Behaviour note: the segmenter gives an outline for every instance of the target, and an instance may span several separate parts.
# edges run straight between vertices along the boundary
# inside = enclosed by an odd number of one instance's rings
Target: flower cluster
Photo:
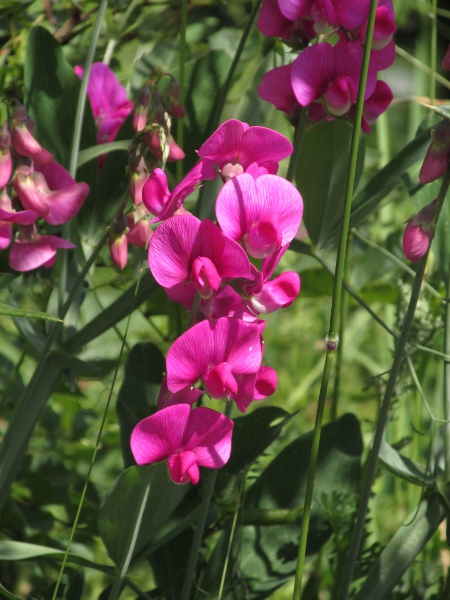
[[[268,0],[264,0],[258,22],[258,28],[265,35],[279,37],[294,48],[303,50],[291,64],[278,67],[265,74],[258,90],[260,97],[273,104],[295,123],[302,108],[306,107],[309,121],[332,120],[337,117],[354,118],[356,101],[369,13],[370,0]],[[377,79],[378,72],[388,68],[394,62],[395,50],[393,38],[396,28],[392,0],[378,0],[372,48],[363,110],[362,129],[370,133],[370,126],[388,107],[392,100],[392,92],[385,82]],[[338,41],[333,45],[322,38],[329,33],[338,37]],[[308,46],[313,39],[319,36],[323,40]]]
[[[23,272],[32,270],[42,266],[49,268],[55,262],[57,249],[69,249],[74,247],[73,243],[54,235],[42,235],[38,233],[42,221],[54,226],[61,225],[72,219],[80,209],[89,192],[87,183],[77,183],[63,167],[54,161],[52,155],[36,141],[33,135],[34,121],[28,116],[25,107],[13,100],[11,120],[3,123],[0,134],[0,249],[6,249],[11,245],[9,256],[9,264],[12,269]],[[18,230],[13,240],[13,224],[17,224]]]
[[[145,247],[152,233],[149,223],[149,211],[155,214],[143,201],[143,187],[152,175],[152,185],[160,185],[158,177],[166,179],[158,165],[184,159],[184,153],[170,134],[171,119],[184,117],[184,111],[180,101],[179,83],[170,74],[155,70],[146,85],[139,93],[133,109],[133,103],[127,98],[125,89],[121,86],[115,74],[104,63],[93,63],[91,69],[88,82],[88,95],[97,127],[97,137],[99,144],[113,141],[125,119],[132,113],[132,125],[135,132],[135,137],[129,154],[130,194],[134,206],[131,213],[124,215],[123,206],[110,228],[109,245],[111,256],[117,267],[122,269],[126,266],[128,258],[128,244]],[[78,77],[82,77],[83,70],[80,66],[75,68]],[[100,168],[103,164],[104,157],[100,158]]]
[[[173,301],[180,303],[191,312],[191,327],[174,342],[167,354],[165,377],[158,402],[158,412],[136,425],[131,438],[131,447],[138,465],[168,458],[169,474],[175,483],[198,482],[200,466],[219,468],[227,461],[231,451],[232,420],[206,407],[189,408],[205,393],[212,398],[233,400],[240,411],[245,412],[251,403],[271,395],[277,387],[277,377],[273,368],[262,364],[264,347],[262,335],[266,323],[258,315],[289,306],[300,292],[300,280],[297,273],[286,272],[273,279],[274,272],[300,225],[303,207],[301,196],[293,185],[277,175],[279,161],[292,153],[293,147],[286,138],[267,128],[250,126],[234,119],[223,124],[199,149],[200,161],[171,194],[162,169],[153,171],[143,189],[143,202],[159,224],[149,243],[149,263],[152,274]],[[218,195],[215,208],[217,224],[207,219],[202,222],[184,208],[183,201],[203,179],[216,177],[216,168],[224,183]]]

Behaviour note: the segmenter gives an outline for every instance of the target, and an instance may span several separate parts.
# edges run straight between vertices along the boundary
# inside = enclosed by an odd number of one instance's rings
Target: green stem
[[[180,41],[179,58],[179,79],[178,79],[180,87],[180,100],[183,107],[184,105],[185,83],[186,42],[187,14],[187,0],[182,0],[181,5]],[[180,147],[183,147],[184,135],[184,118],[177,119],[177,142]],[[182,161],[178,161],[176,166],[177,180],[181,181],[183,173],[183,166]]]
[[[379,453],[384,432],[387,424],[391,400],[393,395],[396,381],[404,355],[410,329],[414,316],[421,288],[428,256],[430,248],[424,257],[419,261],[407,311],[397,344],[393,363],[378,418],[373,440],[366,467],[366,473],[364,481],[355,524],[349,549],[348,557],[343,576],[338,600],[346,600],[351,582],[359,551],[364,530],[366,515],[372,487],[375,478]],[[448,167],[437,198],[436,225],[450,182],[450,167]]]
[[[154,469],[150,467],[149,472],[149,479],[147,484],[142,491],[138,509],[135,514],[134,526],[130,534],[127,551],[122,560],[118,571],[115,578],[107,600],[116,600],[119,596],[126,577],[127,572],[135,549],[140,527],[147,503],[153,477]]]
[[[208,475],[208,479],[205,485],[203,493],[203,497],[199,515],[196,525],[186,568],[180,600],[189,600],[194,581],[196,568],[207,516],[218,472],[217,470],[211,470]],[[226,405],[225,414],[228,418],[231,412],[232,403],[228,402]]]
[[[289,182],[292,182],[294,178],[302,144],[303,137],[304,137],[306,122],[306,118],[307,112],[305,107],[302,107],[300,113],[298,122],[295,128],[295,131],[293,147],[293,153],[291,156],[286,177]]]
[[[348,308],[348,304],[349,294],[344,294],[341,304],[340,317],[340,322],[339,345],[337,349],[335,376],[330,415],[330,420],[333,421],[337,420],[339,399],[341,388],[341,379],[343,356],[343,351],[346,319]],[[348,281],[350,257],[350,248],[346,255],[344,275]],[[350,241],[352,234],[350,231],[349,236]]]
[[[447,422],[444,428],[444,444],[445,474],[445,478],[446,484],[450,479],[450,397],[450,361],[448,357],[444,361],[444,418]],[[446,356],[450,354],[450,307],[448,302],[445,307],[444,347],[443,352]],[[450,259],[447,268],[447,297],[450,293]]]
[[[430,104],[434,105],[435,101],[436,91],[436,81],[435,76],[437,59],[436,61],[437,45],[437,19],[436,15],[437,5],[437,0],[432,0],[432,12],[430,16],[432,22],[431,25],[431,38],[430,61]]]
[[[327,349],[316,417],[305,498],[305,511],[301,529],[293,600],[301,600],[302,581],[306,554],[306,545],[308,533],[315,474],[322,424],[323,415],[334,352],[338,344],[338,329],[348,236],[351,206],[354,190],[354,185],[365,93],[377,4],[377,0],[371,0],[358,92],[352,136],[344,205],[340,231],[331,309],[330,320],[327,338]]]

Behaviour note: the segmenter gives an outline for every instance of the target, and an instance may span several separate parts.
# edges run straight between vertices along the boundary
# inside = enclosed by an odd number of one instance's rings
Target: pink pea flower
[[[97,62],[92,64],[89,76],[87,91],[93,113],[97,126],[97,140],[99,144],[115,141],[114,140],[122,124],[133,108],[133,102],[127,99],[125,89],[120,84],[114,73],[105,63]],[[80,66],[75,66],[75,74],[81,79],[83,75],[84,69]]]
[[[278,0],[264,0],[261,9],[257,24],[259,31],[268,37],[279,37],[293,46],[298,49],[302,48],[308,45],[309,41],[316,36],[312,21],[307,19],[298,19],[293,21],[286,18],[281,11],[279,7]]]
[[[158,129],[153,129],[144,135],[144,140],[151,154],[158,160],[162,160],[163,156],[163,151],[161,147],[161,141],[159,136]],[[172,135],[169,135],[168,142],[169,150],[167,158],[167,162],[175,162],[181,160],[185,157],[185,154],[175,141]]]
[[[167,178],[163,170],[158,168],[154,169],[150,175],[142,190],[142,200],[149,212],[156,216],[151,222],[156,222],[166,220],[176,214],[183,211],[183,202],[186,197],[193,193],[199,183],[206,179],[210,180],[215,179],[216,174],[211,164],[200,160],[174,189],[171,193],[168,187]]]
[[[121,270],[125,269],[128,259],[128,244],[144,248],[147,244],[153,234],[146,216],[144,208],[136,208],[133,212],[125,217],[122,215],[118,216],[111,227],[108,242],[111,257],[115,265]]]
[[[179,404],[162,409],[151,416],[138,423],[132,433],[130,442],[133,455],[138,465],[143,465],[168,459],[168,468],[170,477],[174,483],[183,484],[190,482],[197,485],[199,478],[199,466],[214,469],[218,469],[225,465],[231,455],[231,443],[233,423],[229,418],[211,409],[203,407],[192,409],[186,404]]]
[[[9,181],[11,177],[12,171],[12,160],[10,147],[11,143],[11,138],[6,120],[0,130],[0,190],[6,186]]]
[[[182,304],[190,310],[196,291],[203,299],[208,299],[224,284],[238,278],[251,279],[251,267],[245,252],[236,242],[225,235],[215,224],[208,220],[202,222],[190,214],[174,216],[161,224],[152,237],[149,248],[149,261],[150,269],[157,282],[163,286],[171,299]]]
[[[433,237],[435,229],[436,205],[436,200],[424,207],[413,217],[408,222],[404,232],[403,241],[403,248],[406,258],[412,262],[418,262],[426,253]]]
[[[285,272],[280,275],[271,281],[267,281],[263,282],[259,291],[251,294],[251,304],[258,313],[268,314],[276,311],[282,308],[287,308],[292,304],[299,294],[301,285],[299,275],[294,272]]]
[[[191,406],[194,404],[203,393],[201,389],[189,386],[175,393],[170,391],[167,386],[167,377],[164,375],[162,382],[160,392],[157,401],[157,409],[160,410],[169,406],[181,404],[187,404]]]
[[[13,227],[12,223],[16,223],[24,225],[31,225],[37,220],[39,216],[37,212],[29,210],[21,211],[17,212],[13,210],[11,200],[7,193],[6,187],[0,193],[0,249],[6,249],[9,245],[12,239]]]
[[[442,68],[447,71],[450,71],[450,45],[449,45],[443,59],[442,64]]]
[[[50,235],[41,236],[37,233],[34,225],[27,226],[22,225],[17,236],[12,245],[9,256],[9,263],[11,268],[17,271],[24,272],[32,270],[42,266],[49,268],[55,263],[57,249],[70,249],[75,248],[75,245],[68,241],[59,237]]]
[[[324,42],[306,48],[292,64],[292,84],[295,95],[299,103],[304,106],[322,98],[325,106],[330,114],[334,116],[344,116],[356,101],[363,53],[362,47],[350,47],[347,43],[340,41],[334,46]],[[373,67],[369,67],[365,98],[369,98],[373,94],[376,84],[376,71]]]
[[[300,18],[313,18],[315,29],[317,33],[322,33],[330,26],[335,28],[342,27],[348,30],[352,30],[360,26],[368,17],[370,4],[370,0],[278,0],[279,6],[282,13],[286,18],[294,21]]]
[[[209,139],[205,141],[198,151],[198,155],[205,161],[215,164],[218,168],[222,178],[225,181],[246,171],[254,162],[267,173],[277,174],[278,168],[278,163],[283,159],[292,154],[293,146],[285,137],[277,132],[267,128],[258,126],[251,127],[245,123],[234,119],[224,122]]]
[[[54,161],[38,167],[33,172],[33,168],[25,165],[19,166],[16,170],[12,182],[13,187],[24,208],[36,211],[47,222],[52,225],[58,225],[68,222],[78,213],[89,193],[89,186],[83,182],[77,183],[63,167]]]
[[[393,94],[388,84],[381,80],[377,80],[373,94],[364,102],[361,127],[364,132],[370,133],[371,129],[370,125],[374,123],[381,114],[385,112],[391,103],[393,98]],[[349,111],[348,116],[350,119],[354,119],[355,108],[353,106]]]
[[[215,398],[232,398],[241,412],[245,412],[247,408],[254,399],[257,374],[261,365],[262,355],[262,343],[261,330],[265,323],[251,323],[231,318],[219,318],[215,323],[205,320],[193,326],[174,342],[167,355],[167,384],[170,391],[175,392],[201,381],[207,394]]]
[[[450,120],[446,118],[438,123],[432,133],[432,140],[430,145],[427,150],[419,175],[419,180],[422,185],[434,181],[443,175],[450,160]]]
[[[264,100],[273,104],[277,109],[283,111],[290,119],[299,113],[301,107],[294,93],[291,80],[292,64],[274,68],[263,75],[262,81],[258,88],[258,94]]]
[[[15,104],[12,117],[11,142],[16,153],[26,157],[31,158],[36,165],[41,165],[53,160],[51,153],[41,146],[33,136],[34,121],[27,115],[26,110],[19,102],[15,101]]]
[[[261,400],[266,398],[274,393],[277,387],[277,375],[274,369],[268,366],[262,366],[258,371],[256,379],[255,384],[254,400]]]
[[[216,214],[218,222],[223,232],[234,240],[241,241],[249,254],[255,258],[264,258],[270,255],[290,242],[297,232],[302,217],[303,207],[302,199],[296,188],[288,181],[275,175],[263,175],[256,180],[247,172],[227,182],[220,191],[216,203]]]

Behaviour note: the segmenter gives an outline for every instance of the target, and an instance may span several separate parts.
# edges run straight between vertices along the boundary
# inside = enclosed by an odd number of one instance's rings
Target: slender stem
[[[130,538],[126,554],[124,555],[110,591],[108,598],[108,600],[117,600],[123,586],[136,544],[140,527],[147,503],[153,477],[154,469],[150,467],[149,472],[149,479],[142,491],[138,509],[135,513],[134,527],[130,533]]]
[[[125,331],[120,349],[118,358],[106,404],[91,459],[88,471],[77,509],[68,543],[55,588],[52,600],[56,600],[58,590],[65,567],[79,519],[87,490],[89,484],[92,471],[100,444],[109,408],[113,394],[118,373],[121,362],[132,314],[134,309],[134,305],[132,305],[129,312]],[[142,269],[140,269],[138,279],[135,288],[135,299],[139,286]]]
[[[208,479],[205,485],[203,497],[199,516],[197,521],[186,568],[180,600],[189,600],[195,577],[195,573],[204,530],[207,516],[218,472],[217,470],[212,470],[208,475]],[[232,403],[228,402],[226,405],[225,414],[228,418],[231,412]]]
[[[323,415],[334,352],[337,347],[339,339],[337,335],[347,247],[351,206],[354,190],[354,185],[365,93],[377,4],[377,0],[371,0],[357,99],[355,110],[355,117],[352,135],[344,205],[341,223],[338,248],[329,327],[327,338],[327,349],[316,417],[305,498],[305,509],[300,536],[293,600],[300,600],[306,552],[306,545],[308,533],[315,474],[322,424]]]
[[[359,551],[365,524],[366,515],[372,487],[375,478],[378,458],[384,432],[387,424],[391,400],[393,395],[396,381],[404,355],[410,329],[414,316],[421,288],[428,256],[430,249],[418,263],[408,308],[397,344],[393,363],[378,418],[373,441],[366,467],[366,472],[357,513],[355,525],[349,549],[348,557],[339,594],[337,600],[346,600],[351,582]],[[448,167],[437,198],[436,225],[450,182],[450,167]]]
[[[434,105],[436,93],[436,80],[435,76],[436,70],[437,36],[437,20],[436,16],[437,4],[437,0],[432,0],[432,12],[430,16],[431,20],[431,37],[430,60],[430,104]]]
[[[187,0],[182,0],[181,5],[180,41],[179,58],[179,74],[180,96],[181,105],[184,106],[185,82],[186,43],[187,13]],[[184,135],[184,118],[177,119],[177,142],[180,147],[183,147]],[[183,166],[182,161],[177,161],[177,180],[181,182],[183,171]]]
[[[450,359],[448,356],[444,361],[444,420],[448,421],[444,428],[444,444],[445,474],[445,480],[447,483],[450,479],[450,396]],[[444,322],[444,345],[443,352],[446,356],[450,354],[450,308],[449,304],[446,304]],[[450,259],[447,268],[447,297],[450,293]]]
[[[429,67],[406,51],[396,45],[396,54],[400,56],[421,70],[428,74],[432,74],[432,70]],[[450,89],[450,82],[444,77],[434,72],[433,76],[436,81],[443,86],[448,89]]]
[[[330,414],[330,420],[333,421],[337,420],[339,398],[341,390],[341,379],[343,356],[344,339],[347,313],[348,309],[348,305],[349,293],[343,295],[340,313],[340,323],[339,344],[337,350],[335,376],[333,391]],[[347,281],[349,274],[350,252],[350,248],[346,254],[344,277]],[[350,231],[349,236],[350,241],[352,234]]]
[[[300,151],[305,131],[306,121],[306,116],[307,112],[305,107],[302,107],[300,113],[298,122],[295,128],[294,142],[293,145],[294,148],[290,160],[287,173],[286,178],[289,182],[292,182],[294,178],[298,161],[300,155]]]

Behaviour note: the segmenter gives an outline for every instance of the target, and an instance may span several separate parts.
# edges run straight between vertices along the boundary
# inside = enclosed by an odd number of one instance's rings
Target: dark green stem
[[[379,453],[388,418],[390,406],[396,382],[404,356],[407,340],[415,312],[422,285],[429,250],[418,263],[408,308],[397,344],[393,363],[378,418],[373,441],[366,466],[366,472],[357,513],[356,521],[349,549],[348,557],[339,594],[337,600],[346,600],[360,548],[372,486],[375,478]],[[437,198],[436,225],[450,182],[450,167],[448,167]]]
[[[186,51],[186,39],[187,17],[187,0],[182,0],[181,5],[180,41],[179,60],[179,75],[178,79],[180,87],[180,101],[183,107],[184,106],[185,84],[185,73]],[[177,142],[180,147],[183,147],[184,139],[184,118],[177,119]],[[177,161],[177,180],[181,182],[183,171],[183,165],[182,161]]]
[[[325,403],[334,352],[338,344],[338,329],[345,264],[351,207],[354,190],[354,185],[365,93],[377,4],[377,0],[371,0],[358,92],[352,136],[344,205],[340,231],[331,309],[330,320],[327,338],[327,351],[322,379],[313,438],[307,485],[305,495],[305,509],[300,538],[293,600],[300,600],[308,534],[315,474],[322,424]]]
[[[444,360],[444,419],[446,423],[444,426],[444,440],[445,462],[445,480],[447,484],[450,480],[450,361],[448,358]],[[447,302],[445,306],[444,339],[444,346],[443,353],[448,356],[450,353],[450,307]],[[450,291],[450,259],[447,268],[447,297],[449,297]]]
[[[217,470],[211,470],[208,474],[208,478],[203,491],[203,496],[198,519],[196,524],[185,573],[180,600],[189,600],[194,581],[196,568],[207,516],[213,493],[218,472]],[[231,413],[232,403],[228,402],[226,406],[225,414],[228,418]]]
[[[307,110],[303,106],[300,112],[298,123],[295,128],[295,132],[293,144],[293,153],[291,156],[286,177],[289,182],[293,182],[299,157],[303,139],[305,131]]]

